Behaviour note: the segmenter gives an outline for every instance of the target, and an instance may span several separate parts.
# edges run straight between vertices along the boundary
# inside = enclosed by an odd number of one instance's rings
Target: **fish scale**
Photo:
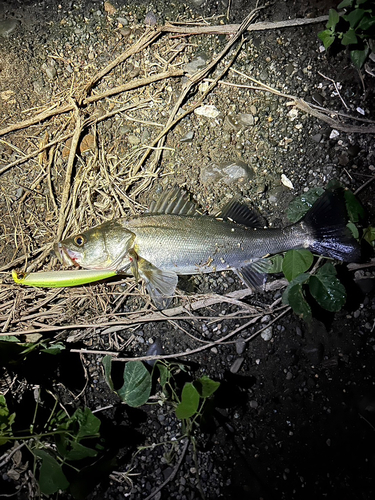
[[[237,269],[269,254],[278,253],[294,248],[309,247],[309,234],[300,227],[290,226],[289,230],[271,229],[257,229],[249,228],[233,223],[205,216],[149,215],[133,219],[120,221],[124,226],[135,234],[134,249],[137,254],[161,269],[176,270],[177,274],[185,275],[214,272],[229,269]]]

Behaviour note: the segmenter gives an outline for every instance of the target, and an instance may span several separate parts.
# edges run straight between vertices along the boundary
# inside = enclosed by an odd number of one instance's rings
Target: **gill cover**
[[[130,266],[130,260],[128,256],[128,252],[132,245],[135,238],[135,234],[127,229],[118,221],[112,220],[79,234],[66,239],[55,245],[55,251],[59,259],[64,263],[74,264],[87,269],[104,269],[123,270]]]

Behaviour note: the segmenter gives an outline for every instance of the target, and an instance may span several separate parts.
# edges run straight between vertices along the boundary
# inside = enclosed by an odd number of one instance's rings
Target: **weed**
[[[371,52],[375,52],[374,32],[375,20],[375,5],[373,0],[344,0],[336,7],[339,9],[345,9],[345,13],[340,14],[334,9],[329,9],[329,18],[325,30],[318,33],[318,36],[323,43],[326,49],[333,48],[337,51],[344,48],[348,48],[351,59],[356,68],[361,68],[369,56]]]

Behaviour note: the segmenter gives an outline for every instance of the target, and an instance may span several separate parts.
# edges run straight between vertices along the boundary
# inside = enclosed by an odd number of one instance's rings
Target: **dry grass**
[[[147,193],[155,180],[167,175],[159,165],[168,134],[179,121],[193,111],[218,84],[222,84],[241,47],[241,38],[256,15],[254,11],[236,30],[224,49],[202,70],[189,79],[173,102],[169,85],[184,74],[181,66],[189,56],[189,45],[182,36],[191,32],[191,26],[181,33],[182,27],[170,27],[170,32],[180,31],[168,39],[168,25],[155,30],[148,28],[138,41],[107,66],[80,83],[73,81],[70,89],[55,92],[54,102],[23,111],[27,119],[0,129],[1,142],[13,159],[0,167],[2,197],[0,202],[1,222],[0,247],[2,255],[0,271],[0,330],[3,335],[54,335],[61,331],[71,341],[89,337],[93,331],[112,334],[143,322],[176,320],[182,318],[198,322],[208,318],[196,316],[199,309],[225,303],[230,304],[232,310],[225,319],[244,319],[246,325],[258,322],[265,314],[280,315],[279,307],[263,305],[252,311],[242,300],[250,291],[241,291],[236,295],[208,297],[180,297],[182,305],[164,312],[155,311],[131,279],[117,285],[100,284],[76,289],[47,290],[22,288],[10,282],[9,269],[16,268],[26,271],[59,268],[56,259],[50,255],[52,243],[67,235],[110,219],[143,209],[140,199],[147,199]],[[115,123],[146,123],[153,133],[148,143],[127,147],[121,132],[113,136],[103,125],[112,118]],[[275,93],[289,100],[292,104],[342,130],[344,126],[328,116],[329,112],[314,109],[299,98],[283,94],[247,76],[257,90]],[[138,79],[127,73],[129,81],[119,87],[114,84],[117,69],[122,74],[124,61],[136,54],[140,59],[140,74]],[[217,67],[217,77],[209,81],[208,89],[194,101],[189,102],[189,94]],[[129,302],[137,312],[119,315],[117,311]],[[240,42],[237,51],[227,56],[236,42]],[[189,106],[181,115],[177,112],[186,102]],[[354,131],[365,128],[346,125],[346,129]],[[213,310],[211,320],[223,321]],[[198,34],[201,25],[193,27]],[[371,123],[365,131],[374,129]],[[17,189],[17,204],[14,204]]]

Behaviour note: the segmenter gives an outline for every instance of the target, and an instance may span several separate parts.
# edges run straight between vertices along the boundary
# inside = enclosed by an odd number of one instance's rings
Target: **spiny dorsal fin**
[[[255,228],[263,228],[265,224],[261,216],[251,209],[246,205],[236,200],[232,200],[221,210],[217,216],[219,218],[228,219],[239,224],[244,225],[248,227]]]
[[[190,199],[190,195],[185,191],[178,187],[175,187],[174,189],[166,193],[167,194],[162,194],[158,200],[151,203],[149,208],[148,213],[157,214],[189,215],[199,215],[200,213],[195,203]]]

